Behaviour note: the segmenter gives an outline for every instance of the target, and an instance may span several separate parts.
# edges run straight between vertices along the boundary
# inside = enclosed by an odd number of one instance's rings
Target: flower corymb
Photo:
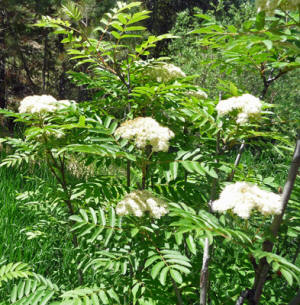
[[[53,97],[50,95],[32,95],[34,96],[29,96],[24,98],[21,102],[20,104],[19,111],[21,113],[36,113],[53,112],[60,109],[68,107],[71,105],[71,101],[67,100],[64,100],[58,101]]]
[[[260,189],[257,185],[253,185],[249,183],[245,182],[236,182],[235,184],[231,184],[226,186],[220,194],[220,198],[212,203],[212,209],[215,211],[223,212],[227,210],[231,210],[240,217],[245,219],[249,218],[252,210],[256,209],[264,215],[280,214],[282,209],[282,205],[281,196],[277,194],[267,191]]]
[[[138,217],[142,217],[145,212],[149,212],[150,216],[158,219],[168,213],[167,204],[161,199],[156,197],[150,192],[146,190],[138,190],[130,193],[126,195],[124,199],[117,204],[116,209],[116,213],[120,216],[129,215],[133,215]]]
[[[259,116],[261,112],[262,107],[262,103],[259,99],[252,95],[248,94],[243,94],[242,96],[234,97],[225,100],[221,100],[216,107],[219,116],[223,116],[235,110],[239,111],[236,120],[237,124],[244,124],[248,122],[251,117]]]
[[[137,147],[143,149],[148,145],[152,145],[152,151],[155,152],[162,151],[166,152],[169,148],[169,140],[174,137],[174,134],[169,128],[161,126],[158,122],[150,117],[138,117],[138,118],[131,120],[126,121],[115,131],[115,135],[119,136],[125,139],[134,140]]]

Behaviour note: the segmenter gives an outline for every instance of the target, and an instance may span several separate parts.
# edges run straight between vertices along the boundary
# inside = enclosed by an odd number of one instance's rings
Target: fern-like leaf
[[[0,268],[0,287],[2,283],[3,282],[7,282],[10,280],[16,279],[19,278],[26,278],[33,274],[32,273],[30,270],[30,268],[27,264],[20,262],[16,262],[18,263],[11,263],[4,265]]]

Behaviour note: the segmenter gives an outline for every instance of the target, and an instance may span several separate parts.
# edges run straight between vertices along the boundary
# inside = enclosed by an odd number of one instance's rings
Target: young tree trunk
[[[210,247],[208,238],[206,238],[205,241],[203,257],[203,261],[202,266],[200,278],[200,305],[206,305],[207,296],[209,284],[209,271],[208,267],[209,267],[210,256],[209,251],[210,253]]]

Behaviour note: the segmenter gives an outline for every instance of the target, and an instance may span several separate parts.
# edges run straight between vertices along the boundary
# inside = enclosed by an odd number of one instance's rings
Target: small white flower
[[[29,96],[23,99],[20,104],[19,111],[21,113],[33,113],[48,112],[52,112],[56,110],[56,106],[55,106],[57,102],[56,99],[49,95],[45,95],[37,96],[39,95],[35,95],[33,96]]]
[[[115,131],[115,135],[119,136],[125,139],[134,140],[137,147],[141,149],[145,148],[147,145],[151,145],[154,152],[162,151],[166,152],[169,148],[169,140],[174,137],[174,133],[166,127],[162,127],[158,122],[153,119],[149,117],[140,117],[133,120],[129,120],[122,123],[120,127]]]
[[[71,101],[65,100],[58,101],[53,97],[49,95],[33,95],[35,96],[30,96],[26,97],[20,102],[19,111],[21,113],[38,113],[53,112],[59,109],[66,108],[64,107],[68,107],[71,105]]]
[[[236,124],[242,125],[248,122],[249,116],[245,113],[242,112],[238,114],[236,122],[238,123]]]
[[[223,116],[230,113],[235,110],[238,112],[236,123],[238,124],[244,124],[248,122],[250,118],[259,116],[261,112],[262,107],[262,103],[259,99],[252,95],[248,94],[243,94],[242,96],[227,98],[229,99],[219,101],[216,107],[219,116]]]
[[[245,219],[249,218],[252,210],[256,209],[264,215],[269,215],[280,214],[282,209],[282,205],[281,196],[277,194],[267,191],[261,189],[257,186],[246,182],[236,182],[235,184],[231,184],[226,186],[220,194],[220,198],[212,203],[212,209],[215,211],[224,212],[228,210],[231,210],[240,217]]]
[[[238,107],[240,105],[238,105],[235,97],[232,97],[225,100],[222,100],[217,104],[216,109],[218,113],[219,116],[221,116],[225,115],[229,113]]]
[[[116,209],[116,213],[120,216],[128,215],[129,213],[126,207],[126,204],[125,203],[121,203],[121,202],[117,205]]]
[[[168,213],[167,204],[161,199],[156,197],[150,192],[146,190],[137,190],[139,191],[134,191],[126,195],[123,200],[118,203],[116,207],[116,213],[120,216],[129,215],[133,215],[137,217],[143,216],[145,212],[149,212],[150,216],[158,219]]]

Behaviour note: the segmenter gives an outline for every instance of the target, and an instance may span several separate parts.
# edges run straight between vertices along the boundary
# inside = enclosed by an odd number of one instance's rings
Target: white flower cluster
[[[267,191],[260,189],[258,186],[250,184],[246,182],[236,182],[235,184],[231,184],[225,187],[221,193],[220,198],[212,203],[212,209],[215,211],[223,212],[227,210],[231,210],[240,217],[246,219],[250,217],[250,214],[253,209],[257,209],[259,211],[264,215],[280,214],[282,209],[282,205],[281,196],[277,194]]]
[[[263,11],[264,11],[269,15],[273,15],[275,10],[278,9],[293,11],[293,10],[297,10],[297,9],[300,5],[300,0],[256,0],[256,6],[258,10],[258,12]]]
[[[138,118],[131,120],[126,121],[115,131],[115,135],[119,136],[125,139],[134,140],[137,147],[142,149],[146,147],[147,145],[151,145],[154,152],[162,151],[166,152],[169,148],[169,140],[174,137],[174,133],[170,129],[166,127],[162,127],[158,122],[150,117],[138,117]]]
[[[124,199],[117,204],[116,209],[116,213],[120,216],[129,215],[133,215],[139,217],[143,216],[145,212],[149,212],[150,216],[158,219],[167,214],[168,212],[167,204],[161,199],[156,197],[150,192],[146,190],[138,190],[130,193],[126,195]]]
[[[197,91],[193,91],[191,90],[187,92],[187,95],[197,97],[195,98],[202,99],[207,99],[208,97],[208,96],[203,90],[199,89]]]
[[[172,64],[169,64],[165,63],[160,65],[152,66],[152,67],[148,69],[147,73],[152,79],[157,81],[158,82],[162,82],[166,83],[175,80],[175,79],[185,77],[186,75],[180,68]]]
[[[53,97],[49,95],[36,95],[32,96],[29,96],[23,99],[20,104],[19,111],[21,113],[35,113],[52,112],[68,107],[71,105],[71,101],[67,100],[62,100],[58,101]]]
[[[234,97],[225,100],[221,100],[216,107],[217,112],[221,116],[225,115],[233,111],[234,110],[238,110],[237,121],[236,119],[237,124],[244,124],[248,121],[250,117],[254,117],[259,115],[261,112],[262,107],[262,103],[259,99],[252,95],[248,94],[243,94],[242,96]]]

